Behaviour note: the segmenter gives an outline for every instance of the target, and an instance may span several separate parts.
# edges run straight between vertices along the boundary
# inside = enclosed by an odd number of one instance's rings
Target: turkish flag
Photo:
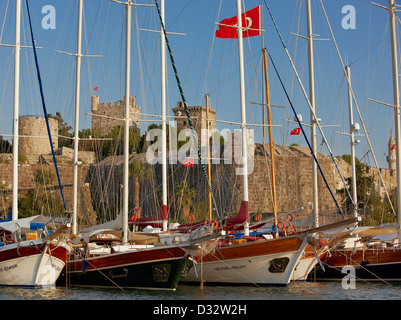
[[[260,27],[261,29],[260,16],[260,6],[258,6],[242,14],[242,19],[243,37],[257,36],[261,34]],[[215,32],[215,36],[219,38],[227,38],[236,39],[238,38],[237,25],[237,15],[231,18],[227,18],[221,21],[219,25],[219,29]]]
[[[98,91],[98,87],[94,87],[95,92],[97,89]]]
[[[185,167],[193,167],[193,159],[188,159],[183,162],[183,163]]]
[[[396,145],[394,145],[396,144],[392,145],[391,150],[395,150],[396,149]]]
[[[299,135],[301,130],[300,128],[297,128],[293,129],[290,133],[290,135]]]

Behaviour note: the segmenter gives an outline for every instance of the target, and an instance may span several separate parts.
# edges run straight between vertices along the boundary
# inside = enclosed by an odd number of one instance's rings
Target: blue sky
[[[166,26],[168,31],[184,33],[186,35],[170,35],[169,39],[188,105],[205,105],[205,95],[210,94],[211,107],[215,109],[219,120],[240,122],[239,89],[237,40],[215,38],[216,22],[236,15],[236,0],[166,0]],[[385,158],[389,136],[394,127],[393,109],[367,100],[369,98],[389,103],[393,101],[388,12],[373,5],[367,0],[325,0],[323,2],[343,60],[351,64],[353,90],[370,136],[379,165],[387,167]],[[80,129],[90,127],[90,95],[94,93],[93,88],[97,86],[101,102],[111,102],[124,99],[125,6],[105,0],[85,0],[83,53],[102,56],[102,58],[84,58],[82,66],[80,121]],[[78,0],[34,0],[30,6],[36,43],[43,48],[38,53],[48,112],[54,114],[59,111],[70,126],[74,122],[75,58],[54,52],[54,50],[76,53],[77,14]],[[332,132],[349,130],[346,81],[319,1],[312,0],[313,31],[326,41],[315,41],[315,71],[316,113],[324,125],[339,125],[323,129],[335,156],[349,153],[349,139]],[[248,38],[244,41],[247,90],[246,95],[248,123],[260,123],[262,110],[251,102],[262,102],[261,79],[261,48],[268,47],[298,114],[302,114],[304,121],[309,122],[309,108],[296,80],[263,0],[245,0],[245,11],[262,4],[264,36]],[[136,7],[132,15],[132,68],[131,95],[136,96],[143,113],[160,114],[160,53],[159,36],[155,33],[137,31],[136,26],[146,29],[160,29],[156,8]],[[290,32],[306,35],[305,0],[266,0],[298,71],[308,93],[307,40],[293,36]],[[271,102],[287,108],[272,108],[273,124],[281,126],[273,129],[274,143],[288,145],[295,143],[306,146],[302,136],[289,136],[290,131],[297,126],[285,120],[294,117],[273,69],[269,62]],[[0,47],[0,134],[12,134],[13,96],[13,48]],[[20,115],[42,113],[31,49],[21,49],[21,96]],[[0,4],[1,43],[14,44],[15,1],[2,0]],[[168,59],[168,113],[181,100]],[[45,16],[41,11],[44,5],[53,5],[56,11],[56,28],[44,30],[40,24]],[[355,7],[356,29],[343,29],[341,22],[345,15],[341,11],[347,4]],[[23,0],[22,44],[30,43],[25,1]],[[357,158],[362,158],[368,150],[364,137],[360,137],[361,142],[357,149]],[[261,142],[261,128],[255,128],[256,142]],[[239,127],[218,125],[218,129],[228,128],[232,130]],[[373,166],[372,158],[368,155],[363,160]],[[387,0],[376,0],[379,4],[387,6]],[[327,153],[326,147],[319,147],[319,151]],[[353,118],[360,123],[356,110]],[[148,123],[142,123],[142,134]],[[149,0],[144,0],[139,3],[154,3]],[[323,140],[318,133],[318,144]]]

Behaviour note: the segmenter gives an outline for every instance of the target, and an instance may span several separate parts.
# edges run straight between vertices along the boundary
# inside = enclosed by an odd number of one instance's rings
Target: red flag
[[[257,36],[261,34],[260,27],[261,26],[260,21],[260,6],[258,6],[242,14],[243,37]],[[235,17],[225,19],[221,21],[219,25],[219,29],[215,32],[215,36],[219,38],[227,38],[236,39],[238,38],[237,25],[237,16],[233,16]]]
[[[300,128],[297,128],[293,129],[290,133],[290,135],[299,135],[301,130]]]
[[[396,145],[394,145],[396,144],[392,145],[391,150],[395,150],[396,149]]]
[[[98,87],[94,87],[95,92],[97,89],[98,91]]]
[[[188,159],[183,162],[183,163],[185,167],[193,167],[193,159]]]

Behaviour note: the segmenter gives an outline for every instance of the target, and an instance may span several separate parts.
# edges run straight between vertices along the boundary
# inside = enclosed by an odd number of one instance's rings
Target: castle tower
[[[201,135],[202,129],[207,129],[206,125],[207,117],[207,109],[202,106],[189,106],[188,109],[192,122],[194,128],[197,134],[199,140],[201,139]],[[183,102],[177,102],[177,107],[172,109],[175,116],[176,127],[178,131],[189,128],[189,123],[187,119]],[[212,131],[215,129],[215,120],[216,114],[215,109],[209,108],[209,130]]]
[[[19,153],[24,154],[33,154],[38,155],[51,153],[51,149],[48,135],[46,121],[45,117],[41,116],[19,116]],[[53,146],[55,150],[58,148],[58,122],[56,119],[49,117],[48,119],[52,138]]]
[[[395,170],[396,168],[396,146],[395,141],[391,133],[390,138],[388,144],[388,152],[387,161],[389,165],[389,169]]]
[[[100,133],[101,136],[108,135],[115,126],[119,126],[123,127],[124,123],[123,120],[125,116],[125,100],[121,100],[113,103],[99,103],[99,96],[91,96],[91,110],[93,114],[92,117],[92,131]],[[132,126],[138,130],[140,129],[140,107],[135,104],[135,97],[130,97],[129,102],[130,100],[129,114],[130,112],[130,126]]]

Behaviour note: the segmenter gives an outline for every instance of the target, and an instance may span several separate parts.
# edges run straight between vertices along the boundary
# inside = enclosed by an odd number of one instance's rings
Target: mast
[[[162,209],[163,217],[167,217],[167,146],[166,129],[167,131],[166,122],[166,41],[163,32],[162,25],[160,30],[161,50],[161,96],[162,118],[162,181]],[[160,4],[161,18],[165,26],[164,7],[164,0],[161,0]],[[166,231],[167,227],[167,223],[163,219],[163,230]]]
[[[312,30],[311,11],[311,7],[310,0],[306,0],[307,22],[308,53],[309,71],[309,97],[311,109],[310,117],[311,127],[311,143],[312,149],[316,157],[316,123],[314,115],[315,113],[315,100],[314,77],[314,69],[313,46],[313,35]],[[313,158],[312,161],[312,173],[313,195],[313,207],[314,227],[319,227],[318,206],[318,193],[317,170],[317,165]]]
[[[209,127],[209,95],[206,95],[206,127],[207,131],[206,140],[207,156],[208,160],[207,173],[209,181],[211,181],[211,167],[210,154],[209,133],[210,128]],[[212,201],[210,189],[209,189],[207,185],[208,199],[208,220],[212,220],[213,217],[212,212]]]
[[[79,129],[79,115],[80,93],[80,82],[81,60],[81,44],[82,22],[83,0],[79,0],[78,21],[77,53],[76,56],[76,80],[75,113],[74,143],[73,169],[73,202],[72,206],[73,213],[72,230],[72,234],[75,235],[77,234],[77,206],[78,184],[78,155],[79,135],[78,137]]]
[[[268,79],[267,58],[267,50],[265,47],[263,50],[264,69],[265,77],[265,82],[267,110],[268,115],[269,135],[270,154],[271,162],[272,187],[273,199],[273,217],[277,217],[277,204],[276,187],[274,158],[273,137],[272,130],[271,113],[269,83]],[[273,221],[276,226],[278,224],[277,218]]]
[[[16,7],[15,30],[15,50],[14,54],[15,58],[14,73],[14,104],[13,127],[13,141],[12,145],[13,149],[13,176],[12,207],[12,220],[18,220],[18,159],[19,137],[18,138],[19,130],[19,92],[20,60],[20,35],[21,13],[21,0],[16,0]]]
[[[390,29],[391,41],[392,63],[393,85],[394,107],[395,134],[396,148],[396,164],[397,186],[397,219],[398,239],[401,239],[401,162],[401,154],[400,131],[400,102],[398,74],[398,62],[396,34],[395,21],[395,13],[396,9],[394,0],[389,0],[389,17]]]
[[[128,174],[129,168],[129,122],[130,114],[129,116],[130,98],[130,61],[131,39],[131,0],[127,0],[126,5],[126,63],[125,86],[125,106],[124,129],[124,162],[123,166],[124,170],[123,181],[123,212],[122,233],[123,243],[126,243],[128,240],[128,213],[129,178]]]
[[[353,211],[353,217],[357,218],[358,214],[357,213],[357,195],[356,176],[355,153],[355,139],[354,134],[356,130],[355,123],[354,125],[353,118],[352,102],[351,85],[351,72],[349,64],[346,68],[347,74],[349,81],[348,83],[349,87],[348,100],[349,108],[350,130],[350,137],[351,157],[352,179],[352,189]]]
[[[243,49],[242,17],[241,12],[241,1],[237,0],[237,20],[238,30],[237,28],[238,36],[239,65],[240,85],[240,94],[241,116],[242,142],[242,158],[243,172],[242,170],[243,178],[243,200],[246,204],[246,210],[248,216],[248,181],[247,158],[247,141],[246,118],[245,88],[244,74]],[[245,235],[249,234],[249,221],[246,221],[244,231]]]

